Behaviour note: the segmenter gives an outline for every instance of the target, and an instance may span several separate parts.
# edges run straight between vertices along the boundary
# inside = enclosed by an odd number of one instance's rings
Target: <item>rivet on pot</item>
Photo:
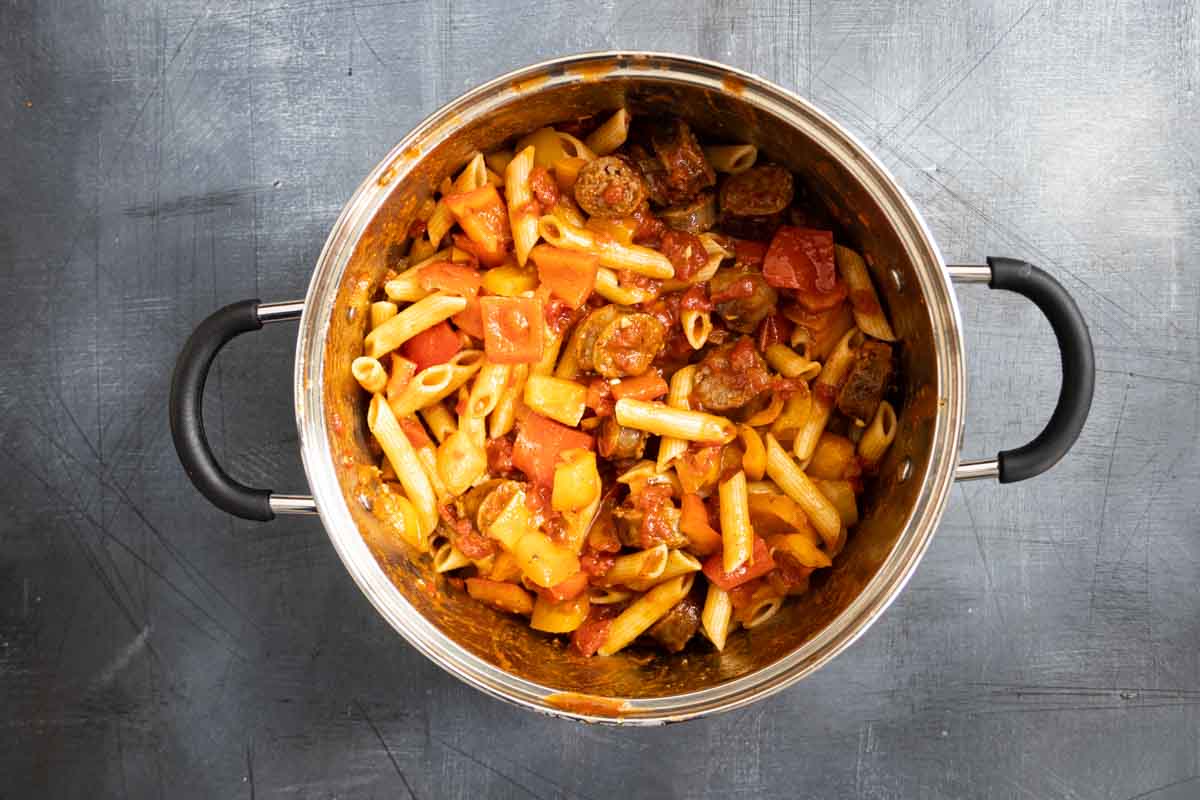
[[[905,284],[903,276],[898,269],[892,268],[889,273],[890,278],[897,293],[902,294],[904,290]]]
[[[897,482],[902,483],[908,480],[912,472],[912,463],[911,458],[906,457],[901,463],[897,471]]]

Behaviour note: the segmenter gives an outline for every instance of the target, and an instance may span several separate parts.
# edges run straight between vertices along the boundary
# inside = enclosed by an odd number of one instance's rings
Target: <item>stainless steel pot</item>
[[[452,102],[422,122],[371,172],[348,201],[327,240],[303,303],[235,303],[202,322],[186,345],[174,375],[170,409],[173,435],[182,462],[200,491],[224,511],[252,519],[269,520],[277,514],[318,513],[348,571],[382,616],[410,643],[447,671],[487,693],[535,710],[582,720],[647,724],[678,720],[736,708],[776,692],[812,672],[848,646],[882,613],[913,572],[941,518],[953,480],[992,477],[1004,482],[1030,477],[1053,465],[1073,444],[1089,411],[1094,375],[1091,341],[1078,308],[1059,284],[1034,266],[1006,259],[989,259],[988,266],[946,267],[917,209],[876,158],[832,119],[789,91],[724,65],[678,56],[626,51],[571,56],[529,67],[493,80]],[[404,239],[415,210],[444,176],[460,167],[474,150],[491,150],[519,132],[624,105],[637,112],[679,115],[705,134],[733,141],[749,141],[803,177],[830,209],[857,249],[864,252],[900,338],[903,398],[897,438],[867,496],[862,521],[835,565],[815,590],[788,605],[769,625],[734,636],[724,653],[693,651],[646,660],[632,654],[585,660],[521,623],[452,592],[438,591],[440,579],[425,560],[403,549],[371,512],[377,485],[368,448],[363,394],[350,376],[349,362],[360,353],[370,299]],[[951,280],[983,283],[1024,293],[1044,310],[1054,329],[1063,353],[1063,388],[1051,421],[1033,443],[990,460],[958,462],[966,395],[961,324]],[[219,467],[204,437],[200,402],[209,365],[225,341],[265,323],[299,318],[295,375],[296,421],[312,497],[250,489],[233,480]]]

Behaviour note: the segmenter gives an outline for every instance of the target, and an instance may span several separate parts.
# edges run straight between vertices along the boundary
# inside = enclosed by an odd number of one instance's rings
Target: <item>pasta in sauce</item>
[[[747,145],[701,142],[682,119],[636,119],[623,108],[605,119],[578,120],[520,137],[512,149],[477,155],[417,213],[406,263],[386,278],[371,309],[371,326],[352,374],[371,396],[368,426],[380,445],[388,522],[400,539],[429,556],[446,585],[502,612],[525,616],[536,631],[568,637],[580,654],[608,656],[637,641],[678,652],[699,633],[720,651],[733,631],[767,623],[789,596],[808,592],[811,574],[832,565],[858,518],[856,495],[895,437],[896,413],[888,401],[897,339],[859,254],[837,242],[818,212],[796,202],[797,178]]]

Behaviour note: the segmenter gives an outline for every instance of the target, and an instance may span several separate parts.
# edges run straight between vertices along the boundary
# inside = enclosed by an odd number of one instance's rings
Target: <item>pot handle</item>
[[[279,513],[302,514],[316,513],[315,503],[310,496],[276,494],[268,490],[248,487],[230,477],[216,460],[205,434],[202,409],[203,392],[212,362],[224,345],[242,333],[260,330],[265,323],[298,319],[303,311],[304,302],[293,302],[262,304],[255,298],[231,304],[210,315],[192,333],[179,355],[172,378],[169,406],[170,426],[176,450],[184,469],[195,486],[209,501],[227,513],[250,520],[270,521]]]
[[[998,477],[1000,483],[1010,483],[1031,478],[1049,469],[1060,460],[1075,443],[1088,416],[1093,395],[1095,376],[1094,352],[1087,325],[1075,301],[1060,283],[1043,270],[1024,261],[999,257],[987,257],[987,266],[948,266],[951,276],[955,281],[973,283],[986,282],[989,288],[1013,291],[1031,300],[1045,315],[1057,339],[1061,355],[1062,381],[1057,404],[1047,425],[1032,441],[1018,448],[1000,452],[996,459],[960,463],[956,473],[957,480]]]

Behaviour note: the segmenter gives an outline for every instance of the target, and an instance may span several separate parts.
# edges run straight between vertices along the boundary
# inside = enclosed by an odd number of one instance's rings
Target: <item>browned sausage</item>
[[[607,417],[601,425],[597,445],[600,454],[603,458],[617,460],[642,458],[647,440],[646,432],[622,426],[612,417]]]
[[[604,377],[613,378],[636,376],[644,374],[662,348],[666,335],[666,327],[655,317],[646,313],[631,313],[619,317],[608,324],[594,341],[593,365],[596,372]]]
[[[625,312],[620,306],[612,305],[606,305],[588,314],[580,323],[573,337],[576,348],[575,355],[580,368],[586,370],[592,369],[595,343],[597,338],[607,325]]]
[[[660,643],[669,652],[680,652],[699,628],[700,620],[700,603],[690,595],[680,601],[647,631],[648,635]]]
[[[646,186],[637,168],[627,159],[617,156],[604,156],[591,161],[581,169],[574,187],[574,196],[580,207],[590,216],[611,217],[622,217],[630,214],[640,206],[646,197]]]
[[[687,123],[677,119],[669,123],[655,127],[651,134],[651,144],[666,171],[666,182],[669,202],[678,203],[689,200],[702,190],[716,184],[715,171],[707,161],[699,144]]]
[[[837,398],[837,409],[847,416],[864,423],[872,419],[881,400],[892,370],[892,351],[889,344],[868,339],[857,351],[855,362]]]
[[[710,351],[698,365],[695,375],[692,399],[706,410],[724,412],[744,407],[771,386],[771,378],[764,361],[751,339],[743,337],[735,343],[727,344]]]
[[[715,225],[717,220],[715,196],[712,192],[706,191],[697,196],[693,201],[668,208],[662,211],[659,216],[670,228],[692,234],[699,234],[707,231]]]
[[[725,232],[737,237],[758,240],[770,240],[783,221],[785,212],[792,200],[794,192],[793,176],[786,169],[773,165],[756,166],[726,179],[720,190],[721,226]]]
[[[709,284],[709,294],[718,314],[724,318],[728,327],[732,330],[743,333],[752,333],[761,321],[774,310],[778,299],[778,292],[767,283],[762,274],[756,271],[740,271],[729,269],[717,270]]]

